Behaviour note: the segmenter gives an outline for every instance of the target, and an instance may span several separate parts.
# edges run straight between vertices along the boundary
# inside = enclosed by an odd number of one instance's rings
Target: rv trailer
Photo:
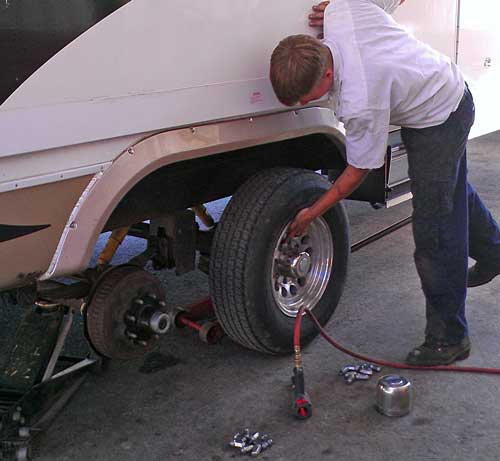
[[[293,321],[302,303],[312,307],[323,324],[330,318],[339,300],[346,275],[350,247],[347,216],[341,204],[314,223],[305,237],[283,244],[285,229],[298,210],[318,197],[330,184],[318,171],[334,176],[346,166],[344,132],[325,98],[300,108],[284,108],[275,98],[268,77],[269,57],[278,40],[291,33],[317,33],[306,25],[311,3],[304,0],[203,1],[89,0],[44,1],[12,0],[0,2],[0,261],[0,288],[3,300],[46,306],[83,305],[88,339],[99,354],[112,358],[125,358],[144,353],[169,329],[151,320],[160,318],[169,323],[162,286],[144,267],[151,260],[157,269],[175,267],[179,275],[196,268],[195,254],[210,280],[210,292],[219,322],[230,337],[246,347],[269,353],[290,352]],[[477,120],[472,137],[498,129],[498,66],[500,39],[490,0],[409,0],[395,12],[395,18],[421,39],[459,63],[476,98]],[[386,165],[375,171],[351,198],[391,207],[410,198],[406,153],[396,126],[388,135]],[[149,248],[124,266],[113,267],[110,262],[114,249],[127,234],[146,238]],[[232,195],[221,221],[213,225],[202,204]],[[134,303],[148,301],[150,308],[145,331],[129,324]],[[112,230],[109,245],[96,267],[88,267],[99,235]],[[314,338],[313,325],[304,326],[304,343]],[[208,225],[197,225],[196,215]]]

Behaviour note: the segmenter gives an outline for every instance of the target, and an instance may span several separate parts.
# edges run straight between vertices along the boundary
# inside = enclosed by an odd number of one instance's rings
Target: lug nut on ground
[[[355,381],[365,381],[369,380],[372,375],[381,371],[383,369],[379,366],[374,364],[368,363],[364,363],[360,365],[347,365],[343,367],[339,371],[339,375],[344,377],[346,384],[351,384]]]
[[[248,454],[254,457],[259,456],[263,451],[267,449],[273,444],[273,440],[266,434],[260,435],[260,432],[254,432],[253,435],[247,427],[241,432],[237,432],[233,437],[229,444],[230,446],[239,450],[243,454]]]

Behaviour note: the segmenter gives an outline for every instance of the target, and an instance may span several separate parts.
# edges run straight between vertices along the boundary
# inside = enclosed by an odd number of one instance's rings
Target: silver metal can
[[[388,416],[403,416],[408,414],[411,410],[413,402],[413,391],[411,382],[404,377],[397,375],[387,375],[380,378],[377,384],[376,393],[376,408],[381,413]]]

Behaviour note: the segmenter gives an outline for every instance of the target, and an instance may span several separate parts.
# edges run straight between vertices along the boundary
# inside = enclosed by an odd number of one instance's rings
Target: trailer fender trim
[[[257,117],[253,117],[168,131],[153,135],[126,149],[113,163],[108,169],[95,176],[78,202],[69,219],[49,268],[41,280],[49,279],[56,276],[72,274],[85,269],[90,261],[97,239],[116,206],[131,188],[149,174],[158,169],[177,162],[213,155],[253,146],[306,136],[310,134],[323,133],[336,145],[341,154],[345,159],[345,138],[333,113],[329,108],[312,107],[293,111],[281,112]]]

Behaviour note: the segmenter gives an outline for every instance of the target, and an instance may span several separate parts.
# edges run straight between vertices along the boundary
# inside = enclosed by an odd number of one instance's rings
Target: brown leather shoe
[[[450,344],[445,342],[432,340],[427,340],[421,345],[413,349],[408,355],[405,362],[409,365],[418,366],[425,366],[448,365],[458,360],[465,360],[469,355],[471,349],[469,338],[465,336],[459,344]]]
[[[500,274],[500,265],[493,265],[482,264],[478,262],[468,270],[468,275],[467,288],[475,287],[483,285],[490,282],[492,280],[498,275]]]

